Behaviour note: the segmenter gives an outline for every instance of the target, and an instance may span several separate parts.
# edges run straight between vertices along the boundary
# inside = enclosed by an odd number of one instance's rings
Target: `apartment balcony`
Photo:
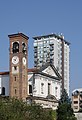
[[[38,64],[38,60],[36,59],[34,59],[34,63],[37,64]]]
[[[80,92],[80,97],[82,97],[82,92]]]
[[[53,51],[54,49],[55,48],[50,48],[50,51]]]
[[[34,67],[37,67],[36,63],[35,65],[34,63]]]
[[[34,53],[37,53],[37,50],[34,50]]]
[[[37,46],[37,43],[34,43],[34,48],[38,47]]]
[[[51,46],[55,44],[53,43],[52,41],[49,45]]]
[[[53,60],[54,62],[53,58],[50,58],[50,63],[54,64],[53,63]]]
[[[50,59],[54,59],[54,57],[52,56],[50,56]]]
[[[54,52],[50,52],[50,56],[54,55]]]
[[[34,58],[37,58],[37,54],[36,55],[35,53]]]
[[[38,61],[38,59],[36,58],[34,58],[34,61]]]

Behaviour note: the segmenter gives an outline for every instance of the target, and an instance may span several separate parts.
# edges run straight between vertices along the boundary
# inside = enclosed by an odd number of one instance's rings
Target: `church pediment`
[[[54,66],[55,65],[48,64],[44,66],[43,66],[40,71],[41,73],[52,76],[53,77],[61,79],[61,77],[57,70]]]
[[[42,71],[42,72],[52,76],[57,77],[56,73],[55,72],[52,68],[53,67],[49,66],[47,68]]]

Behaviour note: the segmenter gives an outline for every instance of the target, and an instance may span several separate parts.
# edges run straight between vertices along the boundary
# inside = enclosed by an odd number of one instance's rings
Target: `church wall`
[[[44,97],[45,99],[48,95],[48,84],[50,84],[50,94],[53,95],[58,99],[60,99],[60,81],[54,80],[56,79],[49,78],[45,76],[45,77],[41,75],[37,74],[36,73],[35,79],[35,83],[33,91],[33,96]],[[43,87],[42,85],[43,83]]]
[[[0,75],[0,94],[2,94],[2,89],[4,86],[5,90],[5,96],[9,96],[9,75]]]

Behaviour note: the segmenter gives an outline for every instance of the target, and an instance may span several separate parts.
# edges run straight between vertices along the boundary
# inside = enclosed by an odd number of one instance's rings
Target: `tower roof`
[[[21,36],[25,38],[25,39],[29,39],[29,37],[22,33],[15,33],[17,34],[12,34],[8,35],[9,38]]]

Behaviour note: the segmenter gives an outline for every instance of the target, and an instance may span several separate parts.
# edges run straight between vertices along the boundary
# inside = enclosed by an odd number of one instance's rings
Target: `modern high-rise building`
[[[50,35],[45,35],[41,36],[33,37],[34,41],[34,66],[36,67],[40,67],[44,65],[45,63],[49,62],[51,63],[56,67],[60,74],[62,78],[62,81],[61,90],[66,89],[66,90],[69,96],[69,62],[70,46],[69,47],[70,43],[65,40],[63,35],[49,34]]]

